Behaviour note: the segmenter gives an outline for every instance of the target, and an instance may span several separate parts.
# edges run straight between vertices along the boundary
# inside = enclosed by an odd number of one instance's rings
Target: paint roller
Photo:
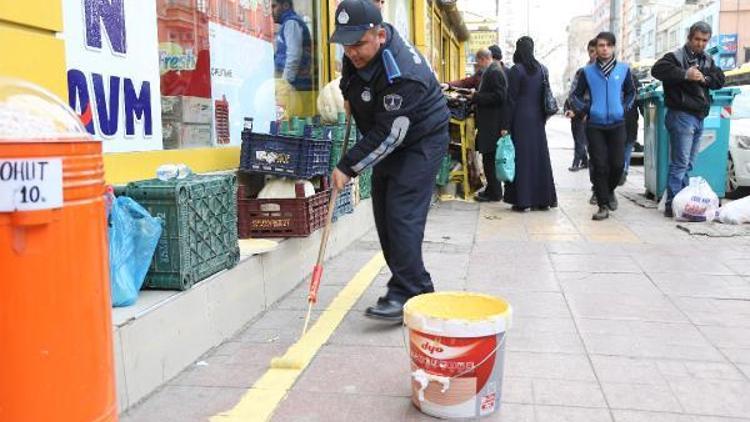
[[[323,265],[328,241],[332,224],[332,219],[336,201],[338,195],[338,191],[334,185],[329,199],[327,219],[322,236],[317,260],[313,270],[308,293],[308,308],[302,333],[303,337],[308,329],[313,305],[317,303],[317,297],[323,272]],[[270,366],[272,369],[289,370],[302,370],[306,365],[306,358],[295,355],[290,349],[284,356],[276,357],[271,360]],[[342,156],[347,152],[351,128],[351,114],[347,111],[344,142],[342,152]]]
[[[276,357],[271,360],[271,368],[274,369],[299,370],[302,370],[305,364],[304,360],[299,358],[289,357],[285,356],[280,357]]]

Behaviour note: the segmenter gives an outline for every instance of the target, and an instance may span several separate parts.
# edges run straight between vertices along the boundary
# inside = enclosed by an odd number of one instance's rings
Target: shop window
[[[318,35],[317,4],[316,0],[157,0],[158,30],[161,79],[162,126],[165,149],[241,144],[241,133],[245,117],[253,117],[255,130],[267,131],[271,121],[281,117],[315,115],[315,99],[319,81],[317,65],[320,42]]]

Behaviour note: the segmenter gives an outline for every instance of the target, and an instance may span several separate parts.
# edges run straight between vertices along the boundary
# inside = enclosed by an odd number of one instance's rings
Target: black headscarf
[[[535,74],[540,67],[539,63],[534,56],[534,41],[529,37],[525,36],[518,39],[516,43],[516,48],[513,56],[513,60],[515,64],[523,65],[526,70],[529,74]]]

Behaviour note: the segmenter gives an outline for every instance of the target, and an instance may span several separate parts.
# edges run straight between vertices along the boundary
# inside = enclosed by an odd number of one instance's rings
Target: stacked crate
[[[241,238],[254,237],[306,237],[322,226],[326,220],[327,206],[331,192],[328,185],[329,163],[331,148],[330,131],[321,129],[316,131],[312,121],[294,117],[291,121],[272,122],[270,134],[255,133],[252,127],[247,125],[242,133],[240,172],[243,173],[238,191],[238,227]],[[263,186],[263,175],[289,177],[297,180],[294,198],[274,199],[259,199],[258,194]],[[306,179],[317,185],[315,194],[310,197],[305,197],[303,181]]]
[[[215,100],[215,112],[216,136],[217,144],[222,145],[227,145],[231,142],[230,135],[229,110],[229,104],[224,95],[223,95],[221,100]]]
[[[164,228],[144,284],[144,288],[159,289],[185,290],[201,280],[222,270],[234,267],[238,262],[240,257],[238,244],[236,206],[236,175],[192,175],[183,179],[173,179],[165,181],[154,179],[130,183],[118,193],[132,198],[149,211],[152,216],[161,217],[164,222]]]
[[[175,149],[212,146],[212,110],[210,98],[186,96],[161,96],[163,137],[163,144],[165,149]]]

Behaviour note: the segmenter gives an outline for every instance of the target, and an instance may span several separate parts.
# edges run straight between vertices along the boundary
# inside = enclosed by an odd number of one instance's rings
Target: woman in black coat
[[[515,211],[528,211],[532,209],[545,210],[558,205],[545,128],[546,118],[544,111],[544,96],[546,68],[535,59],[533,51],[534,47],[533,40],[528,37],[521,37],[516,44],[516,50],[513,58],[515,65],[511,68],[509,78],[509,95],[513,105],[511,130],[516,156],[515,181],[507,186],[504,200],[512,205]]]

